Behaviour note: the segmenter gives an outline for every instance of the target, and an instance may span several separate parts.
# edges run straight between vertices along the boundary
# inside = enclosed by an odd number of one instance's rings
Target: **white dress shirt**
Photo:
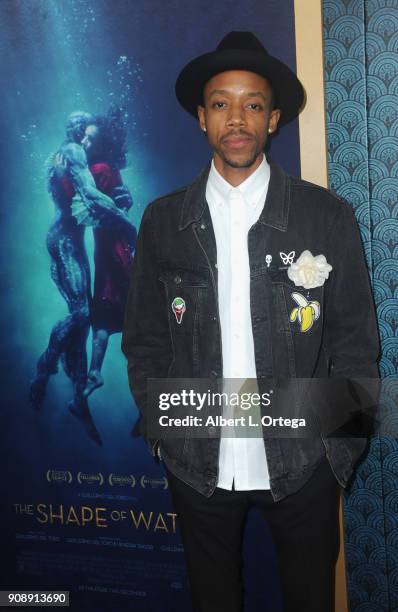
[[[270,172],[269,165],[264,155],[261,163],[252,174],[236,187],[227,182],[216,169],[213,158],[206,187],[206,199],[210,210],[216,242],[217,256],[219,311],[220,315],[224,379],[235,379],[256,378],[256,371],[250,305],[250,275],[248,245],[248,231],[257,220],[263,208],[269,184]],[[231,437],[231,431],[225,437],[222,430],[220,445],[218,487],[231,490],[233,485],[235,490],[270,489],[269,476],[263,437]]]

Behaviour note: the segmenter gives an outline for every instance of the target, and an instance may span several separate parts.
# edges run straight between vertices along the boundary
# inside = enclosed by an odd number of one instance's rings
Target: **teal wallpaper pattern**
[[[389,431],[397,431],[398,315],[398,0],[323,0],[324,48],[329,174],[330,188],[353,206],[360,228],[376,303],[382,348],[380,367],[383,384],[382,404],[383,422]],[[369,453],[360,463],[350,490],[344,493],[345,541],[350,612],[398,612],[398,439],[386,434],[372,438]]]

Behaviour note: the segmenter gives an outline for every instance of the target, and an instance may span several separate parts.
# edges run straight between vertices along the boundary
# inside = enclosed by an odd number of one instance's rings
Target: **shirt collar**
[[[270,167],[264,153],[262,161],[253,173],[250,175],[236,187],[232,186],[229,182],[225,180],[215,167],[214,158],[212,159],[207,184],[206,191],[209,190],[212,194],[215,201],[220,205],[224,205],[228,200],[229,195],[233,192],[240,192],[243,196],[244,200],[249,204],[255,206],[259,201],[269,183],[270,177]]]

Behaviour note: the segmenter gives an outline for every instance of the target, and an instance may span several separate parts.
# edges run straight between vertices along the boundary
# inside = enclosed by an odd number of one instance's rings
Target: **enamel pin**
[[[295,256],[295,252],[293,249],[291,252],[287,254],[283,252],[280,252],[279,254],[282,261],[284,265],[291,265],[293,262]]]
[[[311,301],[307,300],[301,293],[293,292],[291,296],[297,305],[290,313],[290,321],[293,322],[297,321],[299,323],[301,332],[307,332],[313,325],[314,321],[320,317],[320,304],[317,300]]]
[[[172,310],[176,318],[177,323],[181,325],[183,314],[184,314],[186,310],[186,306],[185,301],[183,298],[179,297],[175,297],[172,303]]]

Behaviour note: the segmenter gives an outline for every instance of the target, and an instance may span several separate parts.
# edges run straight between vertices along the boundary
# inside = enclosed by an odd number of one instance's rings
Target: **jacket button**
[[[205,223],[201,223],[200,228],[200,229],[204,230],[206,227]]]
[[[176,284],[180,284],[182,279],[181,280],[181,276],[177,275],[174,277],[174,281]]]
[[[211,377],[216,378],[218,375],[217,371],[213,370],[210,373]]]

